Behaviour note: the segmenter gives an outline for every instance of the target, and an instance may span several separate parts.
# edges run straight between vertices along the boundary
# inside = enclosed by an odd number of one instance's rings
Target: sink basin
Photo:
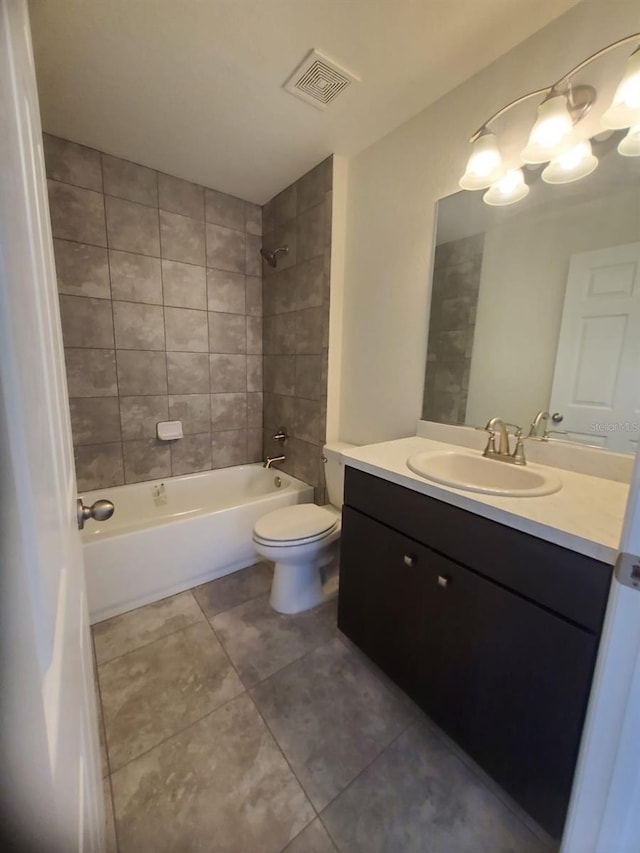
[[[459,451],[427,451],[412,455],[407,461],[407,465],[411,471],[426,479],[459,489],[493,495],[515,497],[532,497],[548,495],[560,490],[562,486],[561,480],[555,474],[535,465],[519,466],[467,452]]]

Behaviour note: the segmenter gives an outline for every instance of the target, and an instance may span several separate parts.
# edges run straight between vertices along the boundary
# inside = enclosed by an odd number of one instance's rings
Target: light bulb
[[[637,124],[640,120],[640,47],[627,60],[625,73],[617,88],[611,106],[604,112],[601,121],[604,127],[612,129],[622,129]]]
[[[624,156],[631,157],[640,156],[640,123],[631,127],[626,135],[620,142],[617,147],[618,152]]]
[[[529,187],[525,182],[522,170],[518,168],[509,171],[486,192],[483,197],[483,201],[489,205],[494,206],[501,206],[514,203],[526,197],[529,192]]]
[[[573,139],[573,122],[567,106],[567,98],[563,95],[554,95],[546,99],[538,108],[538,117],[531,131],[528,142],[522,152],[522,157],[525,163],[534,164],[546,162],[571,146]]]
[[[504,174],[504,169],[500,152],[498,148],[496,135],[486,130],[474,141],[472,152],[468,161],[465,173],[458,183],[460,187],[467,190],[485,189],[490,186]]]
[[[541,178],[547,183],[553,184],[568,183],[584,177],[594,171],[598,164],[598,160],[592,152],[590,140],[583,140],[573,147],[554,158],[542,172]]]

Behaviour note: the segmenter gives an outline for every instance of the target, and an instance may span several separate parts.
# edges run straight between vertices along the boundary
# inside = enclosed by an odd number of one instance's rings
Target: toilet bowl
[[[312,504],[300,504],[279,509],[265,515],[256,522],[253,533],[253,542],[256,552],[262,557],[275,563],[274,576],[271,587],[270,604],[276,611],[287,614],[297,613],[317,606],[329,597],[322,583],[321,570],[337,559],[341,526],[341,511],[344,482],[344,470],[340,451],[353,446],[342,443],[325,445],[324,450],[325,476],[330,504],[322,507]]]

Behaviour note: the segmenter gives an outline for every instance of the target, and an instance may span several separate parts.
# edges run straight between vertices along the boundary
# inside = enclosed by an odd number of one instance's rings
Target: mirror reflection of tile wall
[[[484,233],[447,242],[436,247],[434,265],[427,359],[428,368],[437,365],[437,369],[426,370],[422,417],[426,420],[459,424],[465,423],[469,383],[484,241]]]

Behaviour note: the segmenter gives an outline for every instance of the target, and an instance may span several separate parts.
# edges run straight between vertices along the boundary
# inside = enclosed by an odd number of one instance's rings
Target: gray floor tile
[[[99,675],[109,758],[112,771],[189,725],[242,692],[243,686],[208,624],[203,621],[99,666]]]
[[[415,719],[405,704],[387,690],[379,679],[338,639],[334,639],[297,661],[252,690],[254,700],[312,802],[319,811],[335,797],[396,737]]]
[[[219,613],[233,608],[252,599],[262,596],[269,592],[274,571],[269,563],[261,562],[242,570],[235,572],[200,586],[193,590],[194,595],[209,620]]]
[[[114,774],[113,786],[120,853],[213,853],[279,853],[314,817],[313,810],[248,696],[244,695],[234,700]]]
[[[104,621],[92,626],[97,662],[101,664],[155,641],[161,637],[203,620],[201,611],[190,592],[184,592]]]
[[[316,819],[293,841],[288,845],[283,853],[336,853],[336,849],[319,819]]]
[[[267,595],[248,602],[214,617],[212,624],[244,683],[248,686],[258,683],[328,640],[336,631],[336,615],[337,601],[333,601],[312,610],[290,616],[279,614],[270,607]]]
[[[539,853],[547,849],[481,782],[440,739],[422,724],[415,724],[391,745],[323,813],[323,821],[342,853],[478,853]]]
[[[115,829],[113,805],[109,778],[103,780],[104,809],[105,815],[105,853],[117,853],[117,846]]]

